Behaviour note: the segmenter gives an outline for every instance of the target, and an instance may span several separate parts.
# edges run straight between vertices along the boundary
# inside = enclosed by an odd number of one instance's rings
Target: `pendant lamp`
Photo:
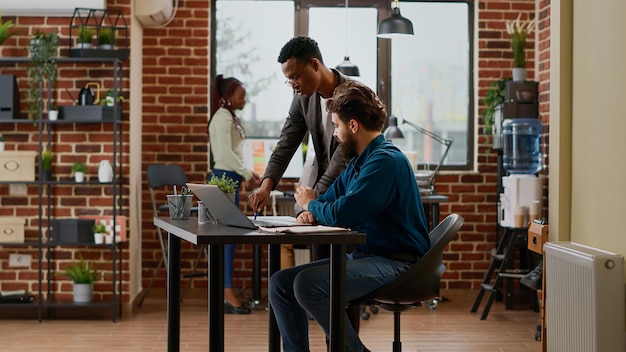
[[[360,76],[360,72],[358,66],[351,63],[349,57],[347,53],[348,49],[348,33],[349,29],[348,18],[348,10],[349,6],[348,4],[348,0],[345,0],[345,7],[346,19],[345,23],[346,29],[346,54],[343,62],[336,66],[336,69],[340,72],[348,76],[352,76],[356,77]]]
[[[378,28],[378,37],[383,38],[391,38],[408,35],[413,35],[414,33],[413,26],[410,20],[402,16],[401,15],[400,10],[398,6],[398,0],[394,0],[392,4],[392,15],[385,19],[380,22]]]

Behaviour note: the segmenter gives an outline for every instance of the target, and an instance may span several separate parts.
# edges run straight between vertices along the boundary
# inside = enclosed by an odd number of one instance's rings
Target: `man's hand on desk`
[[[255,212],[259,212],[266,206],[270,204],[270,192],[273,187],[273,180],[269,178],[265,178],[262,182],[260,187],[255,191],[248,196],[249,202],[250,205]]]
[[[308,204],[311,200],[315,200],[316,199],[316,195],[314,190],[310,187],[298,187],[294,195],[295,199],[297,203],[303,210],[308,211]]]
[[[311,215],[313,214],[307,211],[304,211],[299,214],[298,215],[296,220],[300,223],[309,224],[315,224],[316,222],[315,218]]]

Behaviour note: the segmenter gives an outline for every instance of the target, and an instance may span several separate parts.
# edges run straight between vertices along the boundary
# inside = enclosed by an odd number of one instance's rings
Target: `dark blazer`
[[[304,185],[313,187],[317,195],[324,193],[341,172],[345,169],[348,160],[344,158],[338,149],[339,143],[332,137],[334,128],[329,120],[325,131],[323,131],[322,118],[330,115],[321,111],[320,100],[321,95],[316,92],[310,96],[304,96],[294,95],[287,117],[282,129],[279,141],[272,154],[266,168],[264,177],[271,177],[277,185],[298,147],[302,143],[307,131],[311,134],[316,155],[314,166],[311,170],[311,180],[315,180],[314,184]],[[338,79],[338,85],[351,79],[332,68],[331,69]],[[324,133],[328,136],[329,145],[324,145],[323,138]]]

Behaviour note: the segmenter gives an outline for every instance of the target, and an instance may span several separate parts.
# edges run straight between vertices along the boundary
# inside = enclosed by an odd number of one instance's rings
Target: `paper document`
[[[302,234],[313,233],[336,232],[347,232],[352,231],[348,228],[327,226],[321,225],[312,225],[310,226],[304,226],[272,227],[266,227],[260,226],[259,230],[267,232],[280,233],[289,233]]]

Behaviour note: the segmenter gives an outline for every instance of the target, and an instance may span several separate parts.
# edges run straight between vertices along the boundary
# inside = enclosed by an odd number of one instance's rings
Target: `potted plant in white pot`
[[[86,26],[83,26],[78,29],[77,36],[77,48],[82,49],[92,49],[93,47],[92,39],[94,34],[92,29]]]
[[[80,162],[75,162],[72,166],[71,170],[77,183],[82,183],[84,180],[85,173],[87,172],[87,167],[84,163]]]
[[[99,48],[105,50],[113,50],[116,38],[114,29],[106,26],[105,28],[101,28],[99,34],[98,38]]]
[[[511,47],[513,52],[514,64],[512,72],[514,81],[524,81],[526,77],[526,60],[525,53],[526,37],[535,29],[535,21],[531,20],[520,22],[521,12],[515,21],[506,21],[505,23],[507,32],[511,38]]]
[[[51,98],[56,87],[58,71],[57,61],[59,36],[58,32],[43,33],[38,31],[31,40],[30,47],[31,60],[27,69],[29,88],[27,99],[28,103],[28,115],[33,120],[39,119],[43,108],[43,95],[44,89],[47,93],[47,98]]]
[[[235,189],[239,183],[224,174],[219,178],[213,174],[207,183],[207,184],[212,185],[216,185],[221,190],[234,202],[235,193]]]
[[[88,303],[92,301],[93,289],[93,284],[98,278],[98,269],[92,263],[85,261],[81,254],[79,255],[80,261],[72,264],[64,268],[62,275],[66,276],[72,280],[74,284],[73,287],[73,301],[79,303]]]
[[[106,231],[106,227],[104,224],[100,223],[95,223],[92,228],[92,231],[94,235],[94,240],[95,244],[103,244],[105,243]]]

